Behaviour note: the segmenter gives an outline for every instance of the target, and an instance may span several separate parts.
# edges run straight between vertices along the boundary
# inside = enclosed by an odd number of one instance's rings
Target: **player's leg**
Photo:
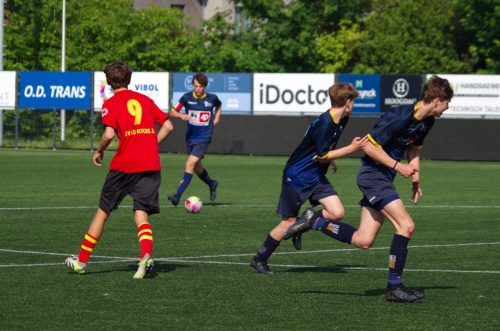
[[[128,195],[130,188],[129,182],[126,174],[110,171],[107,175],[101,193],[99,207],[94,216],[87,232],[84,237],[78,257],[71,257],[66,260],[66,265],[71,269],[78,273],[82,274],[85,273],[86,265],[103,231],[105,223],[109,216],[112,210],[116,209],[125,196]]]
[[[287,239],[296,234],[302,233],[310,229],[314,230],[318,230],[331,237],[342,242],[351,244],[351,239],[356,229],[348,223],[337,221],[344,217],[344,208],[337,194],[319,199],[319,203],[323,205],[325,208],[317,211],[312,215],[306,211],[303,217],[288,229],[285,238]],[[295,249],[297,247],[297,238],[294,244]]]
[[[325,207],[315,212],[312,208],[305,211],[299,220],[288,229],[284,238],[287,239],[292,238],[294,248],[298,250],[302,250],[302,234],[310,229],[319,230],[326,225],[327,222],[334,220],[341,220],[344,216],[344,208],[337,194],[331,185],[320,184],[314,189],[313,189],[310,201],[312,205],[321,205]]]
[[[269,233],[261,247],[253,258],[251,262],[251,266],[259,272],[271,275],[275,273],[268,267],[267,261],[274,252],[279,246],[282,240],[284,234],[288,227],[296,221],[296,217],[291,217],[283,216],[280,223]]]
[[[300,192],[287,185],[283,184],[278,205],[277,212],[282,216],[281,221],[267,236],[261,247],[253,258],[250,265],[260,273],[269,274],[274,274],[268,266],[267,261],[280,244],[286,231],[296,220],[301,206],[307,197]]]
[[[209,144],[207,143],[197,143],[192,150],[192,154],[197,155],[200,160],[195,166],[194,171],[202,181],[208,185],[210,190],[210,200],[213,201],[216,199],[216,191],[218,184],[218,182],[210,177],[207,171],[203,166],[201,162],[208,148]]]
[[[423,300],[425,296],[423,293],[410,290],[404,286],[402,276],[406,262],[408,253],[408,245],[412,234],[415,228],[415,224],[400,199],[396,199],[383,207],[382,212],[387,219],[389,219],[396,229],[391,245],[390,251],[388,277],[388,285],[386,291],[386,299],[390,301],[405,302],[417,302]]]
[[[158,192],[161,184],[161,172],[155,172],[136,173],[136,182],[133,189],[130,194],[134,200],[134,219],[137,229],[138,240],[141,250],[139,266],[134,278],[144,278],[151,272],[154,266],[153,258],[153,233],[151,224],[149,222],[149,215],[160,213],[159,196]]]
[[[74,271],[79,274],[84,274],[86,271],[86,267],[89,259],[95,247],[96,246],[103,231],[105,223],[109,216],[110,212],[105,211],[100,208],[99,207],[92,220],[88,230],[85,235],[81,245],[80,251],[78,256],[68,257],[65,262],[66,266]]]
[[[160,211],[160,201],[158,193],[161,183],[161,171],[148,171],[150,172],[139,173],[135,174],[135,184],[129,195],[134,199],[134,221],[137,228],[137,237],[141,251],[141,255],[138,269],[133,278],[144,278],[152,271],[154,266],[153,257],[153,229],[149,221],[149,215],[158,214]]]
[[[183,194],[189,185],[192,179],[195,166],[201,160],[197,156],[190,154],[186,161],[185,167],[185,171],[181,180],[179,183],[176,193],[173,195],[168,196],[168,200],[175,206],[177,206]]]
[[[377,235],[381,228],[384,222],[384,215],[380,212],[373,208],[365,206],[362,206],[361,209],[360,224],[357,230],[353,234],[351,241],[351,245],[363,249],[369,249],[373,244],[375,240]]]
[[[137,231],[138,239],[141,250],[141,257],[138,269],[133,278],[137,278],[140,279],[145,277],[153,270],[154,264],[152,257],[153,234],[151,225],[148,220],[148,214],[144,211],[140,210],[136,210],[134,214],[135,214],[135,223],[137,227]]]
[[[299,239],[297,235],[311,229],[320,231],[342,242],[350,243],[351,238],[356,229],[347,223],[339,222],[344,216],[344,208],[333,186],[328,183],[319,183],[312,188],[310,200],[312,205],[322,204],[324,208],[313,213],[313,210],[306,210],[301,218],[293,225],[288,229],[284,238],[287,239],[295,236],[294,247],[298,250],[302,245],[298,245]]]

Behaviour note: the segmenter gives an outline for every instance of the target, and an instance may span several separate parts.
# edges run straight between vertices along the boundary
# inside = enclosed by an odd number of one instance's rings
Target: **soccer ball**
[[[195,196],[190,196],[192,197],[187,198],[184,205],[186,210],[191,213],[196,213],[200,211],[202,207],[202,202],[199,198]]]

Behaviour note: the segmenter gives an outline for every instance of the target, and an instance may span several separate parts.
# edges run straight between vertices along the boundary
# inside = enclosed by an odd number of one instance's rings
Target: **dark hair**
[[[208,85],[208,80],[207,76],[203,73],[201,72],[197,72],[193,77],[192,81],[193,85],[195,80],[201,85],[205,87]]]
[[[435,98],[439,98],[440,101],[449,101],[452,99],[454,92],[450,85],[449,80],[441,78],[437,75],[433,75],[425,84],[422,91],[421,98],[422,101],[427,104],[432,102]]]
[[[360,95],[351,83],[336,83],[329,88],[328,91],[332,107],[337,108],[343,107],[346,104],[347,100],[353,100]]]
[[[107,65],[103,70],[106,76],[106,81],[112,88],[114,90],[121,88],[127,88],[131,81],[132,69],[127,65],[120,61],[116,61],[111,64]]]

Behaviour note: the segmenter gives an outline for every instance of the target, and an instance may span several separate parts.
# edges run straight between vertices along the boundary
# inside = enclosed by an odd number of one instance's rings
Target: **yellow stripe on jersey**
[[[375,141],[373,137],[369,134],[367,136],[374,146],[375,145],[377,147],[381,148],[382,146]]]
[[[329,151],[323,156],[319,156],[318,159],[323,159],[321,160],[326,159],[327,159],[330,153],[330,151]]]

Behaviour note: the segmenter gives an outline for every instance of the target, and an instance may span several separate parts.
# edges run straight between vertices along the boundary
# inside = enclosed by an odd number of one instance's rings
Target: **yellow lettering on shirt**
[[[144,134],[155,134],[155,129],[153,128],[143,128],[141,129],[137,129],[129,130],[125,131],[125,132],[124,136],[127,137]]]

